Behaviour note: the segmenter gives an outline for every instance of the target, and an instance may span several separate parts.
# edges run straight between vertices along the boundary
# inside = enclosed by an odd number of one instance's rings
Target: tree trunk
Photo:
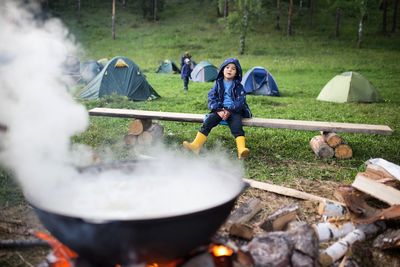
[[[229,0],[224,0],[224,18],[226,19],[228,17],[229,13]]]
[[[359,22],[358,31],[358,35],[357,48],[361,48],[362,47],[363,33],[363,23],[365,19],[365,14],[362,14],[362,15]]]
[[[247,5],[244,8],[243,13],[242,24],[240,36],[240,43],[239,54],[242,55],[244,54],[245,50],[245,42],[247,31],[248,23],[248,19],[249,13]]]
[[[383,11],[382,16],[382,34],[386,35],[387,33],[387,10],[388,4],[387,0],[383,0],[382,3],[382,13]]]
[[[153,16],[154,14],[153,19],[155,23],[157,20],[157,4],[158,0],[153,0]]]
[[[279,31],[281,29],[280,24],[280,0],[277,0],[276,3],[276,7],[277,11],[276,11],[277,13],[276,18],[276,22],[275,29]]]
[[[125,9],[126,5],[126,0],[122,0],[122,5]]]
[[[309,0],[310,17],[310,28],[313,28],[313,23],[314,13],[315,7],[314,0]]]
[[[289,1],[288,14],[288,19],[287,32],[287,36],[291,36],[292,34],[292,20],[293,4],[293,0],[291,0]]]
[[[336,22],[335,33],[335,37],[338,38],[340,34],[339,27],[340,29],[340,23],[341,11],[339,7],[336,10]]]
[[[397,16],[399,0],[395,0],[394,3],[393,17],[392,26],[391,32],[394,33],[396,32],[397,24]]]
[[[81,0],[78,0],[77,3],[77,10],[78,22],[80,22],[81,18]]]
[[[115,40],[115,8],[116,0],[113,0],[112,3],[112,39]]]

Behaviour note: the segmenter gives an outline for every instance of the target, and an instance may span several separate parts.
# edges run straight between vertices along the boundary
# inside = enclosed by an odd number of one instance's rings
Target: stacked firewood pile
[[[158,123],[153,122],[151,119],[135,119],[130,123],[128,133],[124,136],[124,140],[125,144],[130,145],[151,145],[158,141],[162,139],[164,132],[163,126]]]
[[[330,158],[335,157],[339,159],[348,159],[352,157],[353,153],[352,148],[346,143],[344,139],[335,133],[331,132],[321,132],[321,134],[313,137],[310,141],[310,146],[314,153],[320,158]]]
[[[366,171],[358,174],[351,186],[339,186],[334,194],[338,201],[326,199],[321,200],[317,211],[323,220],[310,225],[304,222],[299,222],[299,205],[291,204],[276,210],[260,221],[250,223],[255,216],[262,208],[260,199],[252,198],[234,210],[224,225],[226,236],[220,238],[228,246],[236,252],[236,261],[239,266],[335,266],[400,266],[400,256],[391,256],[386,251],[400,250],[400,184],[400,166],[381,159],[367,161]],[[366,244],[380,253],[376,257],[383,263],[380,265],[370,259],[371,265],[359,265],[351,255],[353,247],[362,244]],[[386,262],[382,259],[386,257]]]

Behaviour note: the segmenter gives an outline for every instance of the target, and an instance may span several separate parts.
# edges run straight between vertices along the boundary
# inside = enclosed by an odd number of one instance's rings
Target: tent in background
[[[280,96],[280,94],[276,83],[272,75],[263,67],[257,66],[247,71],[243,77],[242,81],[242,85],[244,86],[246,93],[251,94],[257,95],[276,96]]]
[[[218,68],[207,61],[200,61],[194,68],[191,73],[191,77],[192,81],[197,82],[210,82],[216,80],[216,79],[218,75]]]
[[[103,67],[98,61],[92,60],[91,60],[81,63],[80,68],[81,81],[86,84],[87,83],[88,83],[99,73],[100,73],[103,68]]]
[[[380,100],[380,97],[375,87],[364,77],[360,74],[356,72],[345,72],[337,75],[328,82],[323,88],[317,98],[317,100],[324,101],[340,103],[351,102],[376,102]]]
[[[160,64],[157,70],[156,69],[156,73],[180,73],[180,69],[179,68],[173,61],[167,59],[160,63]]]
[[[115,57],[110,60],[100,73],[85,87],[80,95],[81,98],[88,99],[99,99],[97,98],[107,95],[115,94],[127,96],[129,99],[141,101],[154,99],[160,97],[147,81],[145,77],[136,64],[126,57]]]

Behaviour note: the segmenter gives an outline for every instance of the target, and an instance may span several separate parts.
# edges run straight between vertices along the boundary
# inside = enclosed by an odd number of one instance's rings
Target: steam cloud
[[[210,207],[228,200],[239,193],[242,188],[241,178],[243,173],[242,166],[223,160],[221,156],[186,159],[177,152],[169,151],[164,148],[151,153],[158,155],[156,161],[149,161],[146,167],[140,165],[134,172],[129,174],[115,170],[111,170],[99,173],[78,172],[74,165],[76,154],[71,151],[71,136],[83,132],[89,123],[88,114],[84,107],[74,101],[67,89],[68,80],[63,75],[63,64],[68,56],[78,52],[77,46],[68,34],[68,31],[57,18],[38,22],[30,11],[11,1],[0,2],[0,104],[0,124],[6,125],[8,129],[6,133],[0,133],[0,163],[12,169],[27,198],[39,207],[69,215],[80,216],[94,220],[148,218],[181,214]],[[30,10],[39,10],[33,5],[29,5]]]

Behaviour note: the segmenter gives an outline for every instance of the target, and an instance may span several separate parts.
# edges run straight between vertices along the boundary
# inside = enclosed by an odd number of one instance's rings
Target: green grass
[[[238,57],[245,72],[253,66],[264,66],[273,74],[283,97],[248,96],[248,102],[255,117],[377,124],[387,124],[395,131],[391,136],[356,134],[340,134],[353,147],[354,155],[350,160],[316,159],[309,146],[309,141],[317,132],[256,128],[246,127],[247,144],[252,154],[244,163],[247,177],[259,180],[265,180],[280,184],[289,184],[297,179],[332,180],[346,183],[351,182],[357,172],[363,170],[363,163],[370,158],[381,157],[400,165],[400,63],[400,37],[398,33],[388,37],[376,34],[379,23],[371,19],[366,22],[363,49],[356,49],[357,24],[355,18],[346,18],[341,37],[337,39],[332,38],[333,26],[321,15],[315,29],[305,28],[307,16],[296,16],[295,35],[288,39],[284,31],[277,32],[273,28],[273,16],[266,16],[258,22],[260,27],[250,29],[247,39],[245,55],[238,55],[238,36],[225,29],[224,24],[209,6],[209,1],[172,1],[167,1],[164,12],[160,14],[161,20],[155,23],[143,20],[131,0],[125,9],[117,5],[116,41],[111,38],[110,2],[93,3],[82,1],[82,22],[77,21],[74,5],[61,4],[53,8],[53,13],[62,19],[83,49],[82,60],[89,59],[111,58],[118,55],[126,56],[135,61],[145,73],[149,82],[162,98],[148,102],[134,102],[122,97],[114,96],[95,101],[81,101],[87,108],[100,107],[124,108],[205,114],[207,110],[207,93],[213,83],[190,83],[188,94],[182,92],[183,83],[178,75],[155,74],[159,61],[171,59],[178,63],[182,53],[187,50],[191,52],[195,61],[208,60],[218,66],[227,57]],[[315,100],[323,86],[334,76],[345,71],[357,71],[369,79],[378,89],[384,101],[379,103],[365,104],[350,103],[342,104],[320,102]],[[126,119],[92,117],[88,130],[72,140],[77,143],[84,143],[101,150],[108,146],[118,149],[120,157],[129,157],[132,153],[120,143],[127,131],[130,120]],[[179,149],[183,140],[192,140],[201,124],[170,122],[162,121],[166,133],[164,142],[172,149]],[[228,128],[220,126],[214,129],[205,146],[209,150],[216,146],[226,151],[234,161],[236,156],[235,145]],[[282,29],[286,27],[283,16]],[[266,14],[273,12],[266,9]]]
[[[348,182],[352,180],[356,172],[363,169],[363,162],[372,157],[381,157],[400,164],[399,140],[400,112],[399,65],[396,59],[400,59],[400,37],[394,34],[389,38],[377,35],[372,20],[368,22],[363,50],[355,47],[356,26],[354,18],[348,18],[341,38],[335,40],[329,32],[331,25],[320,26],[320,32],[297,28],[293,37],[287,38],[284,32],[273,31],[273,21],[258,23],[269,26],[250,30],[247,39],[246,55],[238,55],[238,36],[224,29],[223,23],[204,4],[181,1],[168,1],[158,23],[144,21],[129,8],[117,10],[116,40],[112,41],[109,23],[108,7],[99,11],[103,17],[94,19],[89,13],[84,13],[84,27],[70,19],[65,21],[82,44],[89,58],[99,58],[123,55],[130,57],[145,71],[148,81],[163,98],[149,102],[133,102],[117,97],[83,103],[90,109],[95,106],[195,113],[203,114],[207,112],[206,95],[213,83],[190,83],[189,94],[183,94],[179,75],[163,75],[154,73],[160,61],[167,58],[179,62],[180,55],[186,50],[190,50],[195,61],[208,60],[218,66],[226,57],[238,57],[245,71],[257,65],[266,67],[274,76],[278,84],[282,97],[248,96],[248,102],[255,117],[380,124],[387,124],[396,132],[391,136],[356,134],[341,134],[354,149],[354,157],[349,160],[324,160],[316,159],[307,143],[317,132],[255,128],[246,127],[247,143],[251,151],[251,156],[245,163],[246,175],[254,179],[285,183],[298,178],[330,180]],[[316,101],[316,97],[323,86],[335,75],[349,70],[359,72],[369,79],[378,89],[384,101],[380,103],[366,104],[349,103],[343,104],[328,103]],[[83,142],[96,147],[119,142],[126,131],[130,121],[126,119],[92,118],[88,131],[75,138],[75,142]],[[199,124],[169,122],[162,121],[167,133],[165,141],[174,150],[184,140],[191,140],[199,128]],[[217,127],[210,135],[205,147],[211,150],[215,145],[225,150],[235,159],[235,145],[227,127]],[[307,18],[298,16],[295,20],[300,23]],[[197,16],[192,16],[190,10],[196,10]]]

